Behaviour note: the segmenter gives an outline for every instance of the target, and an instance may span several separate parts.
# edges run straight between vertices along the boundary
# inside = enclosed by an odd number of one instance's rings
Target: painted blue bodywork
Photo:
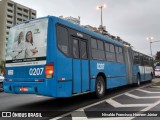
[[[144,70],[147,68],[147,66],[142,66],[138,64],[135,64],[133,70],[134,68],[134,82],[132,83],[137,83],[137,76],[139,73],[140,77],[139,75],[140,79],[140,81],[147,81],[153,79],[151,78],[155,76],[151,76],[153,75],[153,71],[148,73]],[[140,71],[140,67],[144,68],[143,69],[142,71]]]
[[[119,46],[123,46],[123,44],[117,41],[86,29],[80,26],[71,23],[65,20],[56,17],[50,16],[48,16],[49,21],[48,25],[47,46],[47,52],[46,63],[50,63],[53,62],[54,64],[54,74],[53,78],[49,79],[45,79],[45,73],[44,73],[40,76],[33,76],[31,77],[28,72],[30,68],[41,68],[39,67],[45,68],[45,65],[34,66],[18,67],[6,67],[6,71],[11,70],[15,71],[14,72],[14,76],[9,76],[7,73],[6,75],[4,83],[4,91],[8,93],[27,94],[36,94],[55,97],[69,97],[73,95],[73,94],[77,94],[82,93],[87,91],[94,92],[95,90],[95,84],[96,78],[99,73],[104,73],[106,76],[106,87],[107,89],[121,86],[126,85],[127,85],[126,72],[126,65],[121,63],[113,62],[102,61],[92,60],[82,60],[74,59],[67,57],[61,52],[59,50],[57,47],[56,34],[56,24],[58,23],[62,24],[71,28],[87,34],[93,36],[97,38],[102,39]],[[98,70],[97,67],[97,63],[104,64],[105,66],[103,70]],[[20,92],[20,87],[28,87],[28,92]],[[138,66],[134,66],[134,74],[137,74],[139,71]],[[36,80],[42,80],[42,82],[36,82]],[[37,91],[35,91],[35,87],[37,87]],[[136,78],[133,80],[136,82]]]

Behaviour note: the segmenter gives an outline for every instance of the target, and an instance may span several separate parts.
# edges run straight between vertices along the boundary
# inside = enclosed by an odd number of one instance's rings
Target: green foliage
[[[156,61],[160,61],[160,51],[157,51],[155,59]]]
[[[155,65],[160,66],[160,51],[157,51],[155,59],[155,61],[157,64]]]
[[[0,63],[0,74],[3,73],[3,72],[5,68],[5,61],[2,60]]]
[[[156,65],[156,66],[160,66],[160,62],[159,61]]]

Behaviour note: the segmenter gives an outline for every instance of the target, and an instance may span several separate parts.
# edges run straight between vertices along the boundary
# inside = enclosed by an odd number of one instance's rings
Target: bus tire
[[[137,74],[137,81],[136,86],[140,86],[140,76],[141,75]]]
[[[153,74],[151,72],[151,79],[148,81],[151,83],[153,78]]]
[[[105,82],[103,77],[102,76],[98,76],[96,80],[95,89],[96,96],[97,98],[101,98],[104,97],[105,93]]]

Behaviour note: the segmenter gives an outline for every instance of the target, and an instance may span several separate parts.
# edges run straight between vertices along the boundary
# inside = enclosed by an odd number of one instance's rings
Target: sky
[[[89,25],[97,27],[100,25],[100,10],[96,9],[97,5],[99,5],[106,4],[106,8],[103,9],[103,25],[106,26],[106,30],[111,34],[116,36],[120,36],[123,40],[129,42],[133,47],[135,49],[139,51],[148,55],[151,55],[150,50],[150,45],[149,41],[146,40],[147,37],[154,37],[153,41],[160,41],[160,10],[159,12],[160,4],[160,0],[13,0],[13,1],[34,9],[37,10],[37,17],[43,17],[49,15],[58,16],[62,16],[66,17],[70,16],[78,18],[79,15],[80,17],[82,26],[83,25]],[[152,47],[153,55],[155,55],[157,51],[160,51],[160,42],[154,42],[156,43],[152,43]]]

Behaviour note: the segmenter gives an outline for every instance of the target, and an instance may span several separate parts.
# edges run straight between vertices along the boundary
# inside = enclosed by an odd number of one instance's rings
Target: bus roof
[[[69,27],[77,30],[84,33],[92,36],[98,38],[109,42],[120,46],[124,46],[123,45],[120,41],[119,43],[118,41],[111,38],[103,35],[90,30],[79,25],[73,24],[73,23],[68,21],[61,18],[56,17],[52,16],[50,16],[54,19],[57,18],[59,22],[60,23],[65,25]]]
[[[25,22],[15,25],[16,26],[17,26],[21,24],[28,23],[28,22],[40,19],[49,18],[58,20],[58,22],[73,29],[75,29],[85,34],[92,35],[90,36],[95,37],[109,42],[120,46],[124,46],[123,43],[119,42],[116,40],[109,37],[103,35],[99,33],[97,33],[81,26],[79,25],[73,24],[73,23],[58,17],[52,16],[47,16],[45,17],[37,18],[25,21]]]
[[[152,58],[154,58],[152,56],[148,55],[144,54],[146,53],[139,52],[139,51],[132,48],[133,51],[146,56]]]

